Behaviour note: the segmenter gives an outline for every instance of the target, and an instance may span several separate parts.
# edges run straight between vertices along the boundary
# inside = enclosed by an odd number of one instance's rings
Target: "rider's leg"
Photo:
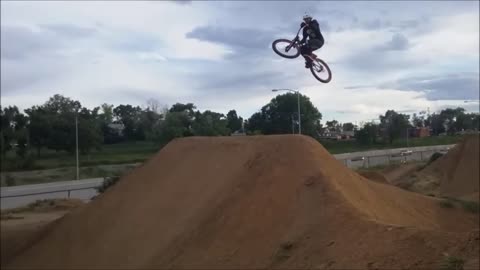
[[[306,55],[310,55],[312,54],[312,50],[308,44],[302,46],[301,51],[302,56],[305,58],[305,68],[310,68],[312,63],[312,60]]]

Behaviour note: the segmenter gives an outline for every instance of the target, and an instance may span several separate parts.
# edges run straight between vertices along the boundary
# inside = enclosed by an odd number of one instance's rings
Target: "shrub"
[[[99,193],[103,193],[110,187],[116,184],[120,178],[120,176],[114,176],[110,177],[104,177],[104,181],[103,181],[102,185],[101,185],[97,188],[96,188]]]
[[[451,201],[446,199],[447,200],[443,200],[439,202],[440,206],[443,208],[453,208],[454,206],[454,205]]]
[[[427,164],[430,164],[436,160],[444,155],[444,154],[437,152],[435,152],[430,158]]]
[[[463,270],[464,260],[453,256],[448,256],[443,263],[441,267],[442,270]]]
[[[479,211],[480,205],[479,207],[479,202],[467,201],[461,201],[461,204],[464,210],[473,213],[479,213]]]

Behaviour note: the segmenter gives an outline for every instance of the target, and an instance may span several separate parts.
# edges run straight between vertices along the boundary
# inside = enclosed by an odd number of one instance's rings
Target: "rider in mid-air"
[[[303,21],[300,26],[303,27],[303,37],[300,43],[304,45],[301,48],[301,53],[304,58],[306,59],[305,67],[309,69],[312,65],[312,60],[304,55],[309,55],[316,59],[316,56],[312,52],[320,48],[324,45],[324,39],[322,35],[320,30],[319,23],[309,15],[307,14],[303,16]],[[308,41],[306,40],[308,36]]]

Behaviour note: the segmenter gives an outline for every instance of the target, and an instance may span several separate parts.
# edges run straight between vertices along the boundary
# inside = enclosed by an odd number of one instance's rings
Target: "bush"
[[[479,209],[480,207],[478,202],[468,201],[461,201],[461,204],[464,210],[473,213],[479,213]]]
[[[110,177],[105,177],[103,182],[102,185],[97,188],[96,188],[99,193],[103,193],[110,187],[116,184],[120,178],[120,176],[114,176]]]
[[[453,208],[454,206],[454,204],[449,200],[443,200],[439,202],[440,206],[443,208]]]
[[[448,256],[442,265],[441,269],[446,270],[463,270],[464,262],[464,260],[456,257],[450,256]]]
[[[444,154],[437,152],[435,152],[430,158],[427,164],[430,164],[436,160],[444,155]]]

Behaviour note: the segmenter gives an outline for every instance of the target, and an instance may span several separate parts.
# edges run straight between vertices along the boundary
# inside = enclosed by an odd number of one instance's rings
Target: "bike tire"
[[[323,83],[327,83],[331,81],[332,77],[332,75],[331,71],[329,67],[324,61],[320,59],[316,59],[315,61],[320,62],[322,66],[323,66],[325,70],[328,74],[328,78],[327,79],[323,79],[319,77],[316,73],[316,72],[313,67],[313,64],[310,68],[311,72],[315,78],[319,81]]]
[[[295,51],[297,52],[293,55],[286,55],[281,52],[276,46],[278,44],[282,42],[289,43],[291,44],[292,42],[291,40],[285,39],[276,39],[272,44],[272,48],[276,54],[281,55],[279,56],[286,58],[291,59],[298,58],[296,57],[300,56],[300,51],[298,47],[292,47],[291,49],[297,50]]]

